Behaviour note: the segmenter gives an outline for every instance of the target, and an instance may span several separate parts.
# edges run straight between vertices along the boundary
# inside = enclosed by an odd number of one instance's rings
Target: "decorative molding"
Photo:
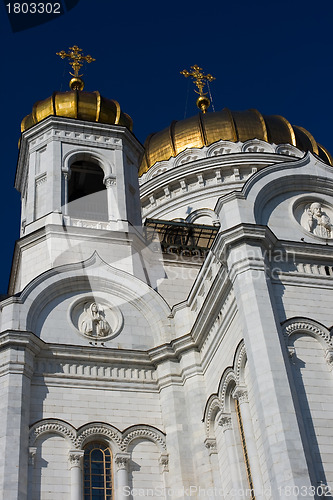
[[[283,332],[288,346],[290,337],[294,334],[301,333],[305,333],[317,338],[323,342],[326,346],[333,347],[333,343],[331,339],[331,336],[329,331],[323,327],[316,325],[314,321],[300,318],[292,319],[283,325]]]
[[[29,447],[29,457],[28,462],[33,468],[35,464],[36,453],[37,451],[37,447]]]
[[[204,442],[205,446],[207,449],[209,453],[209,457],[210,456],[213,454],[217,454],[217,446],[216,439],[214,438],[206,438]]]
[[[330,371],[332,371],[333,367],[333,349],[331,348],[329,349],[327,349],[325,353],[325,359],[329,368]]]
[[[220,400],[217,395],[212,395],[208,404],[206,407],[204,419],[206,430],[207,439],[211,438],[213,432],[213,428],[214,420],[218,412],[222,411],[222,404]]]
[[[71,425],[61,421],[57,421],[57,419],[51,419],[36,423],[31,427],[29,437],[29,445],[33,446],[38,438],[43,434],[48,433],[53,433],[58,434],[65,438],[69,440],[75,448],[76,434],[75,428],[71,426]]]
[[[167,453],[163,453],[160,455],[159,462],[161,469],[162,472],[168,472],[169,470],[169,456]]]
[[[114,177],[109,177],[104,179],[104,183],[107,189],[111,187],[116,185],[116,178]]]
[[[124,445],[122,441],[122,436],[120,431],[110,426],[103,424],[92,424],[87,427],[86,425],[83,430],[78,430],[77,437],[75,443],[77,448],[82,448],[86,439],[92,436],[102,436],[111,440],[116,443],[120,450],[124,450]]]
[[[82,450],[70,450],[68,454],[69,464],[69,469],[72,469],[73,467],[77,467],[81,468],[82,466],[82,460],[84,456],[84,451]]]
[[[184,151],[180,153],[175,157],[171,157],[169,160],[158,162],[149,169],[147,173],[143,174],[141,181],[142,184],[154,178],[168,170],[181,167],[190,163],[197,162],[201,160],[240,153],[269,153],[275,155],[280,155],[298,158],[302,158],[304,153],[295,147],[288,144],[282,144],[276,145],[257,139],[252,139],[245,142],[241,142],[233,143],[234,142],[220,140],[211,145],[200,148],[188,148]]]
[[[143,367],[132,362],[131,366],[126,366],[113,362],[111,367],[108,363],[99,362],[95,359],[90,361],[88,360],[78,361],[69,359],[59,360],[48,358],[38,358],[35,362],[34,377],[47,376],[52,376],[54,383],[64,384],[64,379],[75,379],[77,385],[83,385],[87,379],[93,379],[99,383],[107,382],[109,385],[111,381],[116,384],[126,381],[137,385],[142,383],[151,387],[156,387],[156,383],[155,368]]]
[[[287,346],[288,352],[289,357],[293,363],[295,362],[296,350],[294,346]]]
[[[248,397],[248,393],[246,388],[241,386],[238,386],[233,390],[232,395],[233,398],[238,400],[239,404],[247,403],[249,402]]]
[[[36,453],[36,446],[34,446],[38,438],[43,434],[50,433],[55,433],[70,441],[71,449],[69,453],[70,466],[77,466],[83,452],[82,450],[86,442],[96,438],[104,438],[112,442],[119,456],[120,464],[121,462],[121,457],[129,457],[128,448],[129,444],[136,439],[145,439],[151,441],[158,446],[161,456],[166,456],[166,445],[165,436],[162,431],[148,425],[143,425],[131,426],[122,432],[116,428],[108,424],[95,422],[90,424],[87,424],[77,430],[68,423],[55,419],[46,419],[36,423],[30,428],[29,441],[30,446],[29,452],[33,458]]]
[[[218,419],[218,425],[222,427],[223,432],[227,431],[228,430],[232,430],[232,419],[230,414],[221,414]]]
[[[229,409],[226,399],[227,395],[231,393],[232,397],[238,399],[240,403],[248,401],[247,389],[244,383],[244,370],[247,358],[244,341],[242,340],[239,344],[236,350],[233,367],[230,367],[225,370],[221,378],[219,385],[218,393],[214,395],[211,395],[207,402],[203,420],[204,420],[207,439],[214,437],[213,432],[213,424],[217,415],[218,426],[219,425],[225,426],[225,419],[230,416],[228,413],[218,413],[218,409],[223,412]],[[232,391],[229,390],[231,385]]]
[[[147,426],[148,427],[138,427],[133,430],[128,429],[128,433],[125,431],[122,444],[123,444],[124,449],[127,449],[129,445],[134,439],[143,438],[153,441],[155,444],[159,445],[160,449],[166,450],[166,446],[165,437],[160,431],[154,429]]]
[[[244,342],[243,339],[239,345],[238,345],[235,356],[235,360],[234,364],[236,373],[236,379],[238,383],[238,384],[242,381],[244,374],[244,369],[247,359],[246,351]]]
[[[35,182],[36,186],[37,187],[46,182],[47,180],[47,175],[48,174],[44,173],[40,175],[36,178]]]
[[[129,461],[130,461],[130,455],[131,454],[122,452],[123,453],[117,453],[115,456],[115,462],[117,469],[117,471],[122,470],[127,470]]]

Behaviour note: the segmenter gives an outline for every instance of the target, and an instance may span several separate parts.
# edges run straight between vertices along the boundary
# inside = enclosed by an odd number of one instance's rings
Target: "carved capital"
[[[205,446],[207,449],[209,453],[209,455],[216,454],[217,454],[217,448],[216,439],[214,438],[206,438],[206,439],[204,442]]]
[[[169,457],[167,453],[163,453],[160,455],[159,462],[159,463],[161,467],[162,472],[168,472],[169,470]]]
[[[70,450],[68,455],[69,463],[69,468],[72,469],[73,467],[77,467],[81,468],[82,464],[82,460],[84,455],[84,451],[82,450]]]
[[[36,453],[37,451],[37,447],[29,447],[29,465],[30,465],[34,467],[35,463]]]
[[[325,359],[329,367],[330,371],[332,371],[333,367],[333,349],[327,349],[325,353]]]
[[[116,178],[114,177],[108,177],[104,179],[104,183],[107,189],[115,185],[116,185]]]
[[[287,348],[289,357],[292,358],[295,356],[296,351],[294,346],[288,346]]]
[[[121,470],[127,470],[128,463],[130,459],[130,454],[128,453],[117,453],[115,456],[115,462],[118,471]]]
[[[239,386],[235,388],[232,394],[232,396],[233,398],[238,400],[239,404],[246,403],[248,402],[248,393],[246,389],[246,388]]]
[[[223,431],[224,432],[232,429],[232,420],[230,415],[228,414],[223,414],[219,417],[218,421],[218,425],[222,427]]]

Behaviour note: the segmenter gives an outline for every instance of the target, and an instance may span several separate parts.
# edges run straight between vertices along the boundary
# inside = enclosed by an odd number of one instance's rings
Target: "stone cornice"
[[[6,330],[0,333],[0,350],[11,348],[21,348],[30,350],[34,355],[38,355],[45,345],[43,341],[37,337],[32,333],[27,331],[13,330]]]
[[[5,354],[2,358],[0,370],[0,377],[9,374],[16,374],[25,375],[30,378],[33,376],[34,368],[34,360],[41,350],[43,348],[44,342],[30,332],[13,330],[6,330],[0,334],[0,354],[5,351]]]
[[[252,224],[239,224],[218,234],[211,250],[222,262],[224,262],[228,253],[231,248],[239,245],[242,243],[250,243],[262,246],[264,248],[271,249],[275,247],[278,240],[272,231],[267,226]]]

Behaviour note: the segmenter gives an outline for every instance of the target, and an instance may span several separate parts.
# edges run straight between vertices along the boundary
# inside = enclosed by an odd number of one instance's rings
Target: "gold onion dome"
[[[305,152],[309,151],[317,155],[325,162],[332,165],[333,159],[330,154],[324,147],[317,143],[311,134],[302,127],[292,126],[284,117],[276,115],[263,115],[258,111],[254,109],[243,111],[234,111],[224,108],[221,112],[201,113],[193,117],[179,121],[173,121],[169,127],[159,132],[149,135],[145,142],[145,154],[139,170],[139,176],[148,171],[156,162],[168,160],[170,157],[174,157],[186,149],[191,148],[201,148],[212,144],[217,141],[222,140],[234,142],[244,142],[251,139],[259,139],[269,143],[282,144],[290,144]]]
[[[55,92],[45,100],[39,101],[34,104],[32,112],[23,119],[21,125],[21,131],[23,132],[49,116],[55,116],[108,124],[122,125],[132,130],[132,120],[130,116],[122,112],[117,101],[103,98],[98,91],[92,92],[87,92],[74,90],[67,92]]]

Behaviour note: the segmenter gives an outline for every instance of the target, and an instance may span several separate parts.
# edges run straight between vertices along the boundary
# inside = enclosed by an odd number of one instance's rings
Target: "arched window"
[[[107,192],[103,181],[104,177],[104,173],[100,166],[91,161],[80,160],[75,162],[71,165],[71,174],[68,186],[68,214],[73,217],[91,220],[107,220]]]
[[[113,500],[113,485],[112,462],[112,453],[109,447],[103,443],[99,442],[91,442],[84,449],[84,500]]]

